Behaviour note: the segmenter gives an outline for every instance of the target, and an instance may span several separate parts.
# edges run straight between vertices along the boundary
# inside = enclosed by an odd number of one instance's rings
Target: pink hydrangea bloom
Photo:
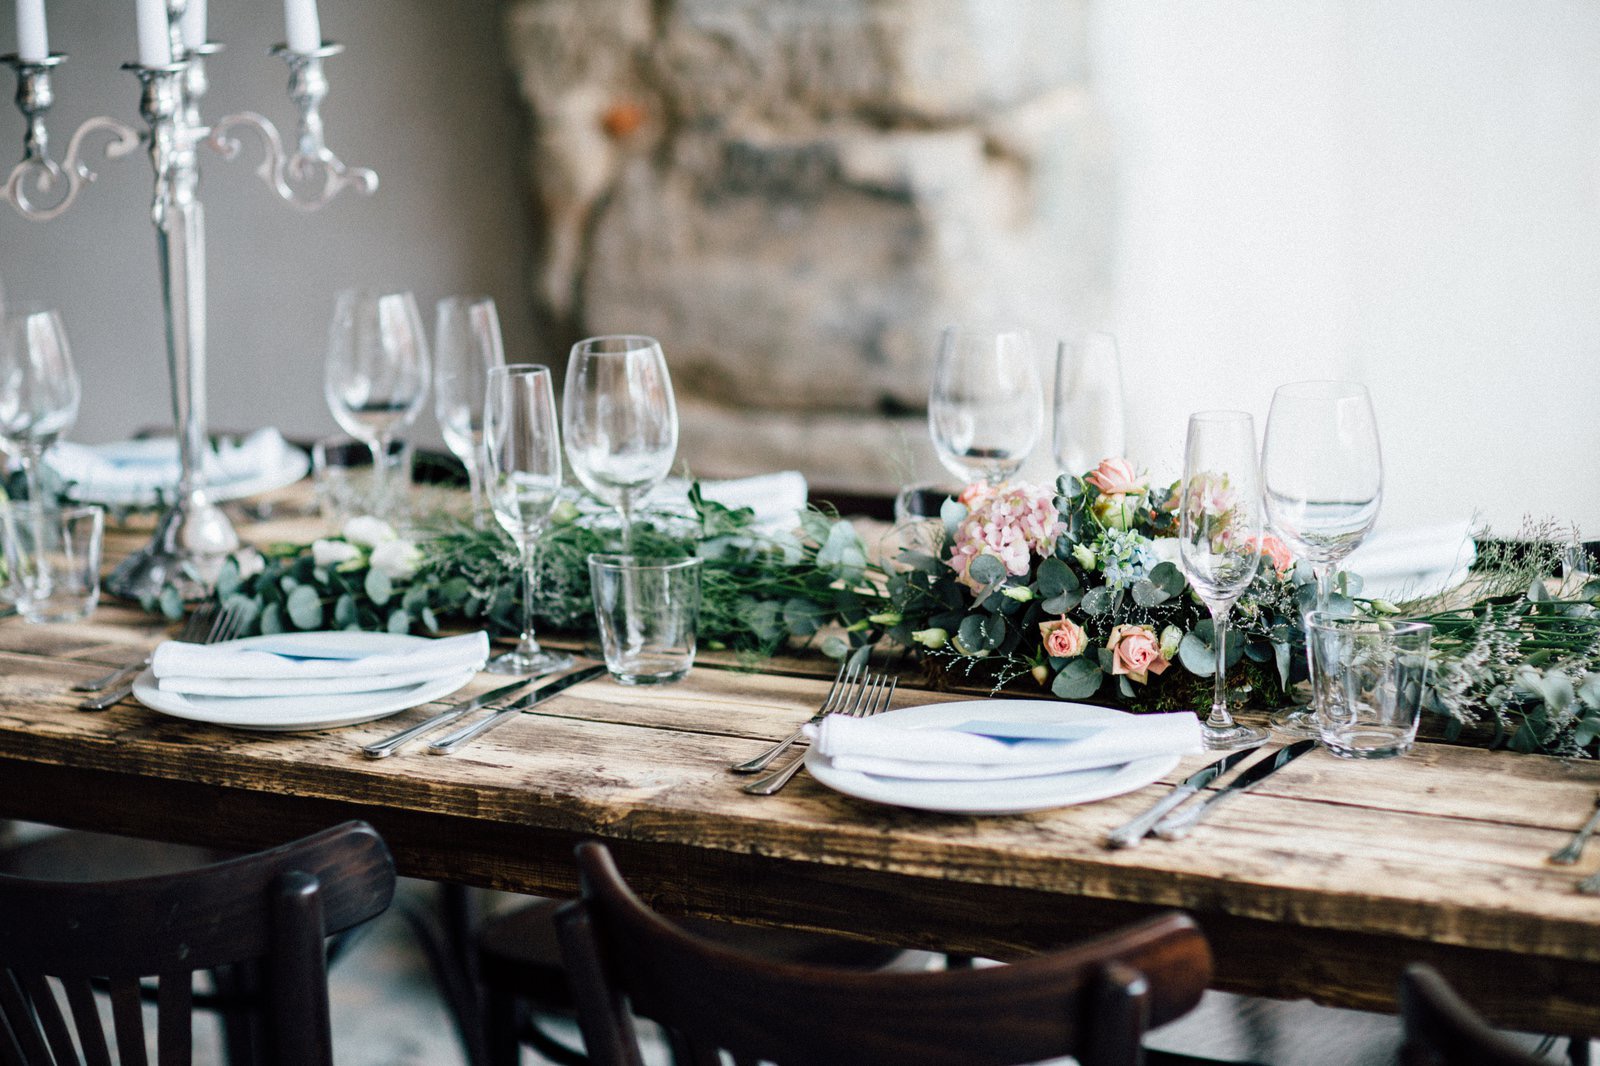
[[[983,554],[998,558],[1010,575],[1023,576],[1030,572],[1034,555],[1048,556],[1063,528],[1051,492],[1038,486],[1021,482],[1009,482],[993,488],[969,486],[960,497],[969,507],[969,512],[957,528],[950,564],[962,583],[975,590],[982,585],[968,575],[972,561]]]

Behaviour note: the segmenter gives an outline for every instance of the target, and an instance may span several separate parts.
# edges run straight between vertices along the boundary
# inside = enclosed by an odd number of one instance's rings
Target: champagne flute
[[[489,370],[484,417],[484,445],[487,495],[497,520],[518,545],[523,573],[522,630],[517,648],[492,660],[486,668],[489,672],[537,676],[570,667],[571,656],[542,650],[534,636],[534,612],[539,585],[537,544],[558,501],[562,479],[561,448],[550,371],[542,365],[511,364]]]
[[[678,421],[672,385],[661,347],[654,338],[620,335],[590,338],[575,344],[571,350],[563,399],[567,455],[575,473],[590,494],[618,509],[622,524],[624,553],[631,553],[633,508],[669,473],[678,443]]]
[[[952,328],[944,330],[936,360],[929,402],[929,428],[940,462],[965,483],[984,480],[997,485],[1018,470],[1037,441],[1042,422],[1041,393],[1035,349],[1031,335],[1026,330],[981,331]]]
[[[1381,504],[1383,473],[1378,429],[1368,390],[1360,383],[1336,381],[1303,381],[1280,386],[1274,393],[1263,444],[1262,467],[1267,515],[1271,526],[1297,558],[1310,563],[1317,577],[1316,611],[1327,612],[1339,563],[1362,542],[1373,526]],[[1274,727],[1291,736],[1317,736],[1315,717],[1306,710],[1280,711],[1272,720]]]
[[[426,397],[430,373],[427,344],[416,302],[411,293],[372,294],[354,289],[339,293],[330,329],[325,375],[325,395],[333,416],[345,431],[368,445],[374,458],[372,494],[375,513],[387,510],[386,461],[394,434],[413,423]]]
[[[1116,339],[1109,333],[1095,332],[1076,343],[1062,342],[1058,344],[1053,427],[1053,452],[1059,471],[1081,476],[1104,459],[1126,455],[1124,392]]]
[[[1264,741],[1266,731],[1236,724],[1228,710],[1226,684],[1228,618],[1234,603],[1252,581],[1259,566],[1262,518],[1254,424],[1251,414],[1234,411],[1211,411],[1190,415],[1180,500],[1179,548],[1182,565],[1191,586],[1209,610],[1213,621],[1215,654],[1213,703],[1203,728],[1204,744],[1211,749],[1239,747]]]
[[[436,359],[435,414],[446,444],[462,462],[468,474],[473,521],[481,527],[483,515],[483,422],[489,370],[506,364],[495,302],[487,296],[452,296],[437,302],[434,354]]]
[[[22,463],[30,502],[46,507],[41,486],[40,465],[42,454],[77,420],[81,391],[61,318],[55,310],[24,309],[5,316],[0,338],[0,439]]]

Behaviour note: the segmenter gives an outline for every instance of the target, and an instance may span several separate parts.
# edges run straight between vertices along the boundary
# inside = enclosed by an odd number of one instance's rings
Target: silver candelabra
[[[377,175],[368,169],[346,167],[326,146],[320,108],[329,90],[322,61],[343,50],[333,43],[302,53],[281,45],[271,51],[289,64],[289,97],[299,111],[295,149],[286,151],[276,126],[258,114],[243,111],[206,126],[199,109],[207,88],[205,58],[223,48],[214,42],[186,48],[179,28],[188,0],[166,0],[174,63],[164,66],[125,65],[140,81],[139,110],[149,129],[143,133],[105,115],[88,119],[74,132],[59,163],[50,153],[45,117],[54,100],[50,75],[67,57],[56,53],[39,62],[24,62],[14,55],[0,57],[17,71],[16,103],[25,118],[24,157],[9,173],[5,197],[24,218],[45,222],[66,212],[96,175],[86,162],[85,140],[98,132],[111,135],[103,154],[113,160],[145,144],[155,174],[151,217],[156,229],[174,420],[181,473],[175,499],[161,517],[151,542],[120,565],[106,582],[111,592],[134,600],[154,595],[169,582],[191,599],[210,591],[225,556],[240,543],[227,517],[209,498],[202,464],[207,447],[205,399],[206,346],[204,212],[196,193],[202,145],[230,159],[240,154],[239,131],[253,132],[261,139],[264,155],[257,174],[286,203],[308,212],[325,205],[347,186],[367,195],[377,189]]]

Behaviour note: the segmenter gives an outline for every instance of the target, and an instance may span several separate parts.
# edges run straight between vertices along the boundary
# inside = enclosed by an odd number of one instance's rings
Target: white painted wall
[[[1514,531],[1525,514],[1560,516],[1600,536],[1600,5],[1588,0],[1140,0],[1097,4],[1094,78],[1118,139],[1121,186],[1115,320],[1130,390],[1130,449],[1172,477],[1178,473],[1186,414],[1208,405],[1252,409],[1262,427],[1275,384],[1306,377],[1355,377],[1372,387],[1384,437],[1388,482],[1381,526],[1410,525],[1480,514],[1501,531]]]

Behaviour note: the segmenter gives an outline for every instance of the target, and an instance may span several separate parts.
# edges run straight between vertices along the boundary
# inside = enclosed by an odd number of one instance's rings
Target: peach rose
[[[1046,653],[1052,657],[1063,658],[1081,655],[1088,643],[1087,635],[1080,626],[1063,616],[1058,620],[1043,622],[1038,624]]]
[[[1105,458],[1087,477],[1088,482],[1093,485],[1105,496],[1135,495],[1144,493],[1148,487],[1146,478],[1126,458]]]
[[[1124,624],[1113,627],[1105,647],[1113,653],[1112,674],[1125,675],[1134,682],[1143,684],[1148,682],[1148,673],[1160,674],[1170,665],[1169,660],[1162,655],[1159,641],[1153,628],[1139,625]]]
[[[1282,540],[1270,533],[1255,540],[1254,545],[1259,553],[1269,560],[1280,576],[1292,570],[1296,564],[1292,553]]]

